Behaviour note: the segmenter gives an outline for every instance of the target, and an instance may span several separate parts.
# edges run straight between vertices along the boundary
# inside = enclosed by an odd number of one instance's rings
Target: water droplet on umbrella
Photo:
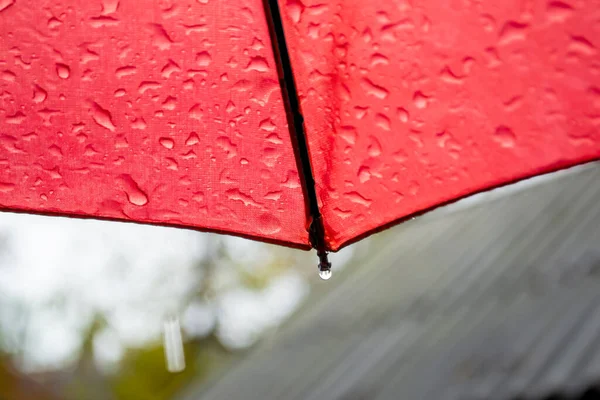
[[[109,111],[103,108],[96,102],[92,102],[92,106],[91,111],[93,120],[99,125],[107,129],[113,133],[116,129],[116,128],[112,121],[112,117]]]
[[[269,132],[272,132],[276,130],[276,126],[275,125],[270,118],[264,120],[259,123],[259,129]]]
[[[330,270],[320,270],[319,273],[320,278],[323,280],[328,280],[330,279],[332,275],[332,271]]]
[[[186,140],[185,145],[190,146],[192,146],[198,143],[199,143],[199,139],[198,135],[194,132],[191,132]]]
[[[15,189],[16,185],[12,183],[6,182],[0,182],[0,193],[7,193],[12,191]],[[1,2],[0,4],[1,6]]]
[[[201,104],[195,104],[189,109],[188,113],[190,118],[198,120],[201,120],[203,116],[203,110],[200,105]]]
[[[7,81],[8,82],[15,82],[16,80],[16,74],[11,71],[7,70],[4,70],[1,75],[3,80]]]
[[[66,65],[61,63],[57,63],[56,66],[56,72],[58,76],[62,79],[68,79],[70,75],[70,68]]]
[[[279,220],[274,216],[270,214],[262,214],[258,220],[258,229],[262,234],[269,235],[275,234],[281,230],[281,224]]]
[[[159,139],[159,143],[164,147],[168,149],[173,149],[174,145],[174,141],[170,138],[169,138],[164,137]]]
[[[138,92],[143,95],[146,91],[151,90],[156,90],[160,88],[161,87],[160,83],[152,81],[145,81],[141,82],[138,88]]]
[[[513,131],[509,127],[505,126],[498,126],[495,131],[494,136],[494,140],[499,143],[501,147],[506,148],[511,148],[515,146],[516,136]]]
[[[407,110],[401,107],[396,110],[396,112],[398,117],[401,122],[406,123],[408,122],[409,118],[409,114]]]
[[[137,68],[134,66],[123,66],[125,67],[120,67],[116,69],[115,74],[116,78],[118,79],[135,74],[137,72]]]
[[[252,58],[244,70],[247,71],[268,72],[269,70],[269,66],[267,60],[263,57],[258,56]]]
[[[163,26],[159,24],[151,24],[152,38],[152,42],[158,49],[163,50],[168,50],[174,42],[172,40]]]
[[[549,21],[554,22],[559,22],[557,23],[563,22],[569,17],[573,14],[573,7],[563,2],[559,1],[550,1],[547,6],[547,16]]]
[[[387,57],[382,54],[376,53],[371,56],[370,63],[370,67],[375,67],[378,65],[388,65],[389,61],[388,57]]]
[[[148,199],[145,193],[140,189],[138,185],[133,179],[130,175],[124,174],[118,177],[117,180],[122,186],[128,198],[129,202],[133,204],[138,206],[142,206],[148,203]]]
[[[389,95],[389,91],[383,87],[377,85],[367,78],[363,78],[360,83],[362,88],[366,93],[375,97],[379,99],[385,99]]]
[[[8,124],[16,124],[16,125],[20,124],[24,121],[26,117],[25,116],[22,112],[18,111],[16,113],[11,115],[7,115],[5,121]]]
[[[386,115],[379,113],[375,115],[375,125],[386,131],[390,131],[391,129],[391,121]]]
[[[569,52],[570,52],[586,56],[594,55],[596,51],[595,46],[586,38],[582,36],[573,36],[569,44],[568,48]]]
[[[180,72],[181,70],[180,66],[175,62],[172,60],[170,58],[166,65],[162,68],[161,73],[162,77],[166,79],[170,78],[172,74]]]
[[[172,111],[173,110],[176,108],[177,100],[175,97],[171,96],[168,96],[162,104],[162,108],[166,110]]]
[[[212,61],[212,57],[210,55],[207,51],[201,51],[203,52],[199,52],[196,56],[196,64],[201,67],[205,67],[209,66]]]
[[[414,93],[413,100],[415,107],[419,109],[423,109],[427,107],[428,101],[428,97],[423,94],[422,92],[418,91]]]
[[[2,12],[7,9],[15,3],[15,0],[0,0],[0,12]]]
[[[132,129],[142,130],[146,129],[147,125],[144,119],[140,117],[140,118],[135,119],[131,124]]]
[[[62,25],[62,21],[54,17],[53,17],[49,19],[47,23],[48,29],[53,30],[57,29]]]
[[[37,85],[34,85],[33,94],[33,101],[36,103],[41,103],[46,100],[47,96],[47,92],[44,89]]]
[[[304,4],[298,0],[288,0],[285,6],[285,10],[287,11],[289,18],[295,23],[299,23],[301,19],[302,14],[305,8]]]
[[[526,35],[528,26],[527,24],[520,23],[513,21],[507,21],[502,28],[499,34],[498,45],[507,45],[517,41],[521,41],[526,39]]]
[[[337,134],[349,144],[353,146],[356,142],[357,136],[357,131],[355,127],[353,126],[343,126],[337,129]]]
[[[119,0],[103,0],[102,3],[102,14],[105,15],[114,13],[117,11],[119,4]]]

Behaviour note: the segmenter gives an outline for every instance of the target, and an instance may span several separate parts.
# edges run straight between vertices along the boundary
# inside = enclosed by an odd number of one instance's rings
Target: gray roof
[[[442,209],[401,225],[374,238],[357,263],[325,284],[318,284],[307,306],[269,342],[264,342],[241,361],[200,391],[191,391],[184,399],[222,400],[285,399],[395,400],[401,399],[507,399],[515,397],[538,398],[557,391],[566,394],[578,392],[600,379],[600,164],[590,164],[506,195],[501,189],[495,198],[468,208]]]

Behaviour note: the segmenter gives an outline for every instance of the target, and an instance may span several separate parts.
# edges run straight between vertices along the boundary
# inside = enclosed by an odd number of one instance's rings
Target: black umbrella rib
[[[330,265],[327,256],[323,222],[316,195],[315,182],[309,154],[307,140],[304,128],[304,119],[301,111],[298,94],[294,77],[288,49],[285,38],[283,25],[279,6],[277,0],[263,0],[266,15],[269,27],[274,55],[278,66],[279,80],[285,104],[288,123],[295,151],[298,169],[302,171],[302,180],[310,223],[309,234],[311,245],[316,249],[320,259],[319,268],[323,270],[330,270]]]

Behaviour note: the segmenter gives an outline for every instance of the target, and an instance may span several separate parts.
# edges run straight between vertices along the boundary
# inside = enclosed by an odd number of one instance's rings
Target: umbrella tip
[[[326,251],[318,251],[317,253],[319,257],[319,265],[318,263],[319,270],[319,274],[320,278],[324,280],[328,280],[330,279],[332,275],[331,268],[331,264],[328,259],[328,256]]]

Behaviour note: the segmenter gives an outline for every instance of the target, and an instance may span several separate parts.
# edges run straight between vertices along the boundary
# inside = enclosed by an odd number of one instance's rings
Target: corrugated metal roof
[[[600,165],[594,164],[480,205],[450,213],[441,210],[402,225],[377,237],[371,244],[368,257],[350,271],[339,274],[337,285],[320,285],[312,300],[298,317],[284,328],[274,341],[260,346],[241,362],[200,393],[189,393],[185,399],[347,399],[485,399],[540,398],[554,392],[569,394],[579,392],[600,380]]]

